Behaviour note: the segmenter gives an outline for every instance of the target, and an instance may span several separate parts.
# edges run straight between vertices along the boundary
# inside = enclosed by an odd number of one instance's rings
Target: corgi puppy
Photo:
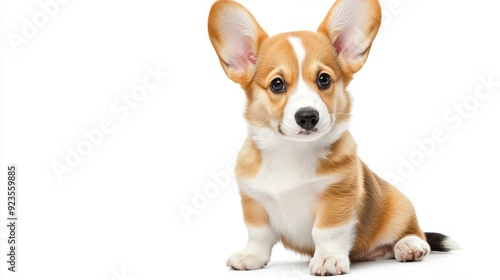
[[[354,74],[364,65],[381,22],[381,10],[377,0],[337,0],[315,32],[300,31],[268,36],[249,11],[235,1],[221,0],[213,3],[208,20],[208,34],[227,78],[240,84],[246,95],[247,103],[244,115],[248,123],[248,136],[239,153],[235,171],[240,190],[244,221],[248,230],[248,243],[240,252],[232,254],[226,264],[236,270],[262,269],[269,262],[272,248],[279,241],[287,248],[311,257],[309,268],[311,275],[334,275],[348,273],[352,262],[394,258],[398,261],[421,261],[431,250],[446,251],[457,248],[449,237],[438,233],[424,233],[419,226],[412,203],[398,190],[372,172],[356,155],[356,143],[348,130],[351,108],[351,100],[347,88]]]

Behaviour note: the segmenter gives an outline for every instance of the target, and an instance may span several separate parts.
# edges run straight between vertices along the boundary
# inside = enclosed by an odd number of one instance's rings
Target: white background
[[[7,230],[5,217],[1,223],[1,279],[267,279],[307,279],[307,261],[277,245],[268,268],[253,272],[234,272],[224,266],[230,253],[243,247],[247,239],[231,166],[247,130],[242,114],[245,100],[242,91],[224,75],[206,32],[206,22],[211,1],[70,1],[60,7],[34,35],[16,48],[10,41],[14,34],[21,36],[27,22],[43,10],[38,1],[0,1],[1,178],[1,214],[6,214],[6,165],[14,163],[18,166],[18,273],[7,272],[5,264]],[[417,141],[430,137],[435,129],[442,129],[446,138],[429,152],[396,185],[414,201],[423,230],[447,233],[459,242],[465,250],[447,254],[432,254],[422,262],[401,264],[394,261],[356,264],[344,279],[491,279],[497,265],[498,245],[500,126],[500,86],[493,87],[489,97],[479,100],[473,96],[477,88],[484,94],[480,78],[500,81],[499,1],[462,1],[402,0],[381,2],[384,13],[384,21],[366,64],[349,87],[354,100],[351,130],[359,146],[359,156],[379,175],[397,174],[403,161],[418,153]],[[271,1],[242,1],[269,34],[301,29],[315,30],[334,1]],[[68,149],[74,149],[86,139],[82,131],[94,131],[105,118],[112,122],[113,130],[59,180],[53,168],[54,163],[66,164]],[[170,74],[125,117],[111,108],[148,76],[147,67],[158,68]],[[230,182],[204,202],[195,214],[185,218],[179,207],[193,207],[193,200],[201,201],[197,194],[217,183],[211,174],[220,179],[229,178]],[[469,109],[465,118],[451,111],[465,101]],[[443,113],[454,117],[453,121],[444,119]]]

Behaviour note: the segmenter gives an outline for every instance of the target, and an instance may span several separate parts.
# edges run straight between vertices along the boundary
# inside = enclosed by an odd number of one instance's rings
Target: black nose
[[[296,122],[299,126],[307,131],[309,131],[313,129],[317,124],[319,120],[319,112],[310,107],[305,107],[300,109],[296,112],[295,117]]]

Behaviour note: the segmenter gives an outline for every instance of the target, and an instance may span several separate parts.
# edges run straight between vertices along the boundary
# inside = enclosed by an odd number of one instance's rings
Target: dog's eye
[[[318,77],[317,84],[319,89],[326,89],[330,87],[331,83],[331,78],[329,74],[325,73],[321,73]]]
[[[277,93],[277,94],[286,92],[286,85],[284,81],[280,78],[276,78],[271,81],[270,88],[273,93]]]

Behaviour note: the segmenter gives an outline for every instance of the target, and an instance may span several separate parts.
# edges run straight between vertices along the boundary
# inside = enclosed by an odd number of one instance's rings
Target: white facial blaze
[[[300,38],[296,37],[290,36],[289,41],[295,53],[298,63],[298,72],[299,74],[296,88],[290,93],[290,97],[284,111],[284,115],[281,128],[282,132],[288,137],[298,140],[313,140],[318,138],[326,133],[330,130],[332,120],[325,104],[315,90],[308,87],[304,80],[302,71],[303,65],[306,55],[306,51]],[[315,110],[319,113],[319,121],[316,127],[317,131],[308,135],[299,133],[305,130],[296,123],[295,115],[299,109],[309,107]]]

